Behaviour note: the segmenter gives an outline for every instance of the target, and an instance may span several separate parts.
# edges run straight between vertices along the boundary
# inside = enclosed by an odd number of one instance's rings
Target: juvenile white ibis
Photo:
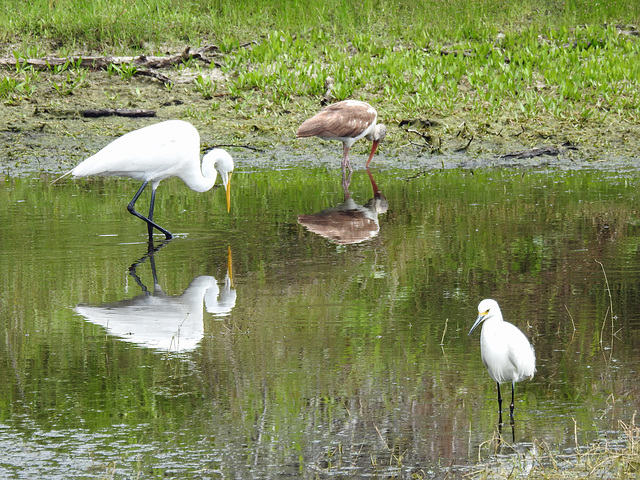
[[[481,333],[481,354],[482,360],[491,378],[497,383],[500,418],[501,424],[502,402],[500,391],[500,383],[511,382],[512,386],[512,397],[510,407],[510,416],[513,423],[515,382],[533,378],[535,371],[535,352],[525,335],[516,326],[503,320],[502,314],[498,303],[492,299],[483,299],[478,306],[478,316],[469,333],[469,334],[480,324],[484,322]]]
[[[232,158],[224,149],[213,149],[200,160],[200,137],[196,128],[188,122],[179,120],[169,120],[130,132],[118,138],[68,172],[75,177],[81,177],[95,175],[128,177],[144,182],[126,208],[128,212],[147,222],[150,239],[154,228],[165,234],[167,239],[171,239],[174,235],[153,221],[153,215],[156,189],[161,180],[171,177],[177,176],[191,189],[198,192],[209,191],[215,183],[217,175],[216,168],[220,173],[222,182],[226,190],[227,210],[230,210],[230,179],[235,165]],[[135,203],[149,182],[152,189],[149,213],[147,218],[135,210]]]
[[[316,136],[325,140],[340,140],[343,144],[342,171],[347,167],[352,171],[348,155],[350,149],[354,143],[363,137],[372,142],[372,149],[366,164],[367,169],[380,142],[386,135],[386,127],[382,124],[376,124],[377,118],[377,112],[372,106],[365,102],[354,100],[345,100],[327,106],[313,117],[305,121],[297,130],[297,138]]]

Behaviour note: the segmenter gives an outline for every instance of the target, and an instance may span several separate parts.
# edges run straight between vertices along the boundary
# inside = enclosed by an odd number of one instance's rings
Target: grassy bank
[[[419,140],[409,134],[389,135],[386,146],[411,145],[414,139],[424,143],[419,152],[444,152],[455,138],[491,139],[491,145],[479,147],[474,153],[503,150],[506,136],[527,147],[542,143],[588,145],[587,156],[616,148],[624,155],[634,155],[635,126],[640,118],[638,36],[633,24],[640,18],[640,3],[630,0],[614,2],[566,1],[511,2],[467,1],[331,0],[290,1],[260,0],[256,2],[151,0],[126,2],[63,0],[35,0],[29,3],[7,0],[0,11],[0,55],[19,58],[99,54],[160,54],[179,51],[185,46],[216,45],[219,49],[212,67],[189,61],[175,69],[197,70],[189,89],[188,107],[179,114],[205,123],[208,118],[239,119],[234,129],[242,133],[243,124],[288,136],[298,122],[315,111],[327,77],[335,78],[334,99],[359,98],[374,102],[385,122],[395,126],[404,121],[427,121],[438,128]],[[70,64],[52,78],[19,63],[0,72],[0,100],[9,105],[69,103],[59,97],[82,95],[89,82],[86,73]],[[90,102],[113,106],[141,105],[145,94],[123,101],[123,95],[108,92]],[[112,69],[124,83],[133,68]],[[211,77],[215,68],[223,77]],[[193,107],[195,99],[204,103]]]
[[[283,9],[280,1],[266,0],[256,2],[147,0],[129,2],[62,0],[35,0],[29,3],[7,0],[0,11],[0,49],[3,57],[27,58],[98,54],[161,54],[178,51],[185,46],[214,44],[220,49],[211,68],[195,62],[177,66],[198,71],[188,93],[208,104],[185,110],[181,115],[204,121],[212,116],[238,119],[283,133],[317,109],[317,101],[328,75],[335,79],[334,99],[357,98],[373,101],[388,124],[425,119],[441,127],[424,147],[432,153],[443,151],[443,141],[455,137],[481,138],[499,137],[503,131],[527,145],[536,145],[542,139],[552,139],[554,143],[588,144],[598,150],[616,144],[632,152],[635,147],[624,133],[627,125],[636,125],[640,119],[638,33],[632,25],[640,18],[640,4],[634,1],[606,2],[574,1],[523,2],[453,1],[402,2],[397,0],[352,2],[346,1],[289,1]],[[53,106],[63,102],[59,97],[81,95],[89,82],[86,72],[71,65],[42,73],[19,63],[0,72],[0,100],[11,105],[35,103]],[[112,105],[118,94],[109,92],[83,103]],[[386,142],[389,147],[395,138],[400,140],[396,146],[410,144],[410,135],[394,135]],[[134,67],[113,69],[125,81]],[[602,136],[604,126],[616,125],[612,138]],[[135,100],[120,101],[121,107],[141,102],[144,92]],[[224,76],[212,80],[212,67]],[[487,149],[500,149],[501,140]],[[292,125],[281,122],[283,113]]]
[[[626,478],[638,478],[638,467],[640,460],[640,450],[638,442],[640,438],[640,429],[635,423],[635,414],[629,424],[619,421],[619,433],[605,436],[590,445],[579,445],[576,429],[575,450],[572,452],[558,452],[545,442],[535,441],[531,448],[526,450],[503,443],[498,436],[480,447],[477,466],[474,470],[472,478],[484,479],[521,478],[543,478],[549,480],[569,480],[581,478],[617,479]],[[489,455],[483,459],[483,446]]]

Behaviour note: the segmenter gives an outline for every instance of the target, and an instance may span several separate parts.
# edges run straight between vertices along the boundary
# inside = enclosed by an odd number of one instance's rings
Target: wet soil
[[[35,93],[29,97],[5,103],[0,111],[0,173],[11,176],[65,172],[118,136],[145,125],[168,119],[179,118],[191,121],[200,131],[204,148],[226,144],[242,168],[289,168],[301,162],[337,167],[341,151],[341,145],[316,139],[295,140],[296,126],[320,107],[318,98],[293,98],[286,108],[278,107],[259,92],[251,92],[244,98],[233,97],[226,91],[224,75],[218,70],[207,70],[219,86],[212,98],[207,98],[195,87],[194,80],[202,72],[185,68],[163,70],[173,83],[170,88],[154,78],[137,76],[127,79],[101,71],[88,71],[81,81],[68,73],[39,72]],[[451,115],[437,118],[405,118],[402,105],[385,105],[379,120],[387,124],[389,132],[373,164],[377,168],[402,168],[424,170],[443,168],[477,168],[485,166],[522,167],[593,168],[612,170],[638,168],[640,126],[611,115],[605,123],[579,123],[541,116],[525,121],[512,117],[477,119],[460,110]],[[133,118],[117,116],[85,117],[82,112],[87,109],[119,109],[152,109],[156,116],[148,118]],[[352,150],[352,163],[359,169],[370,146],[359,141]],[[533,149],[547,149],[540,155],[526,157]]]

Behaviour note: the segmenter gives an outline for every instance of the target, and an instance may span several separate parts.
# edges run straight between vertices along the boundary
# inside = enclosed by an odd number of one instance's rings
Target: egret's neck
[[[189,188],[200,193],[210,190],[215,184],[217,173],[213,162],[205,161],[196,168],[195,168],[191,175],[182,177],[182,179]]]
[[[488,334],[496,331],[496,329],[499,329],[503,321],[498,315],[492,315],[483,321],[483,328],[482,332]]]

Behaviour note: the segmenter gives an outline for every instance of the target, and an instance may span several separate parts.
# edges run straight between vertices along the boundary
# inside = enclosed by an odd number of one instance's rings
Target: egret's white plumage
[[[230,178],[234,168],[233,158],[224,149],[213,149],[200,160],[200,137],[196,128],[188,122],[179,120],[169,120],[130,132],[115,140],[68,172],[75,177],[80,177],[96,175],[129,177],[144,182],[128,206],[130,212],[147,222],[150,237],[154,227],[163,233],[168,239],[173,235],[153,222],[153,211],[156,189],[161,180],[175,176],[181,179],[191,189],[198,192],[205,192],[212,188],[215,183],[217,175],[216,168],[220,173],[222,182],[226,190],[227,209],[230,210]],[[149,216],[145,217],[134,210],[135,203],[148,183],[151,183],[152,195]]]
[[[499,305],[494,299],[484,299],[478,306],[478,316],[469,333],[482,323],[482,328],[480,341],[481,345],[481,356],[490,376],[498,384],[498,399],[500,411],[501,406],[500,383],[511,382],[512,388],[511,416],[513,416],[514,400],[514,384],[519,381],[533,378],[535,371],[535,354],[534,349],[522,331],[512,324],[504,321]]]

